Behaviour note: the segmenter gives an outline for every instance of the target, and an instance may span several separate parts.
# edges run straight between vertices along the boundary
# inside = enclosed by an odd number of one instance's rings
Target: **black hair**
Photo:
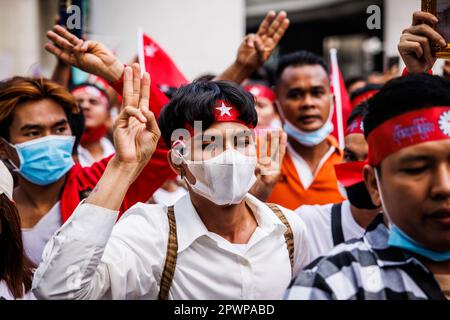
[[[351,94],[350,99],[352,101],[359,96],[371,91],[378,90],[379,92],[383,86],[384,85],[376,84],[367,84],[367,85],[363,87],[356,90]]]
[[[196,81],[178,89],[173,95],[172,99],[162,110],[158,119],[158,123],[163,139],[170,149],[171,143],[171,136],[174,131],[178,129],[185,128],[185,123],[194,126],[194,121],[202,121],[202,129],[205,130],[211,126],[214,122],[214,108],[218,100],[223,100],[237,108],[240,113],[240,119],[245,123],[256,127],[257,123],[257,115],[255,107],[255,101],[253,95],[235,83],[227,81]]]
[[[368,103],[366,102],[364,102],[353,108],[346,122],[347,126],[350,126],[354,120],[360,116],[364,117],[366,115],[368,108]]]
[[[318,65],[322,67],[328,75],[329,72],[324,60],[321,56],[309,51],[302,50],[291,53],[287,54],[281,57],[276,70],[275,75],[278,82],[282,74],[285,69],[292,66],[311,66]]]
[[[371,99],[368,102],[369,106],[368,111],[364,119],[365,136],[367,137],[374,129],[386,121],[401,114],[420,109],[436,106],[450,106],[450,82],[444,78],[423,73],[397,78],[390,81]]]
[[[366,82],[367,80],[367,78],[363,76],[356,76],[349,78],[345,81],[345,85],[347,89],[348,88],[354,84],[361,81]]]

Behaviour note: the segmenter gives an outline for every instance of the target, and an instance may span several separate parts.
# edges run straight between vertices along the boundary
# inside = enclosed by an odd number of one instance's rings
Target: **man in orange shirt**
[[[283,128],[288,136],[288,142],[287,151],[282,164],[280,177],[267,201],[279,204],[290,209],[295,209],[302,205],[309,204],[341,203],[344,199],[339,191],[338,184],[333,165],[342,162],[343,154],[335,138],[331,136],[333,125],[331,121],[333,112],[332,103],[333,96],[331,90],[328,70],[322,58],[310,52],[300,51],[286,55],[281,58],[276,74],[277,79],[276,90],[278,108],[283,119]]]

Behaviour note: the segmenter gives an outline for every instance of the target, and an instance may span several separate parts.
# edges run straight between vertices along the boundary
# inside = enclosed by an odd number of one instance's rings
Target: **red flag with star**
[[[144,60],[145,69],[150,75],[153,83],[160,87],[163,86],[173,87],[177,88],[188,83],[189,83],[188,79],[184,76],[166,52],[149,36],[139,31],[140,42],[139,51],[139,57]]]

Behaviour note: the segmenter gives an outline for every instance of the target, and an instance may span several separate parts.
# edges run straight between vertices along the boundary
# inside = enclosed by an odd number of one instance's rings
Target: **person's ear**
[[[363,170],[364,181],[367,189],[374,205],[380,208],[382,204],[381,201],[376,178],[376,174],[375,170],[378,170],[372,166],[366,165]]]
[[[189,183],[193,184],[197,183],[195,178],[190,171],[187,166],[182,160],[176,153],[172,148],[167,154],[168,160],[169,165],[174,172],[178,175],[179,175],[183,178],[185,177],[188,179]]]
[[[3,160],[9,159],[10,160],[19,168],[20,164],[19,158],[15,149],[10,146],[3,138],[0,138],[0,159]]]

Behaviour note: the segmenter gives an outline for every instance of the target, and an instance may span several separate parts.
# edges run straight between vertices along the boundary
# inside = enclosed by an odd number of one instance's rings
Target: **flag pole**
[[[146,73],[145,57],[144,52],[143,35],[143,31],[142,27],[139,27],[137,31],[137,37],[138,43],[137,41],[138,49],[138,62],[140,66],[141,70],[141,75],[142,77],[145,71]]]
[[[337,49],[333,47],[330,51],[330,58],[332,69],[332,83],[334,90],[335,99],[335,103],[337,119],[337,126],[339,145],[342,151],[345,147],[344,134],[342,102],[341,89],[340,85],[339,72],[339,68],[337,56]]]

